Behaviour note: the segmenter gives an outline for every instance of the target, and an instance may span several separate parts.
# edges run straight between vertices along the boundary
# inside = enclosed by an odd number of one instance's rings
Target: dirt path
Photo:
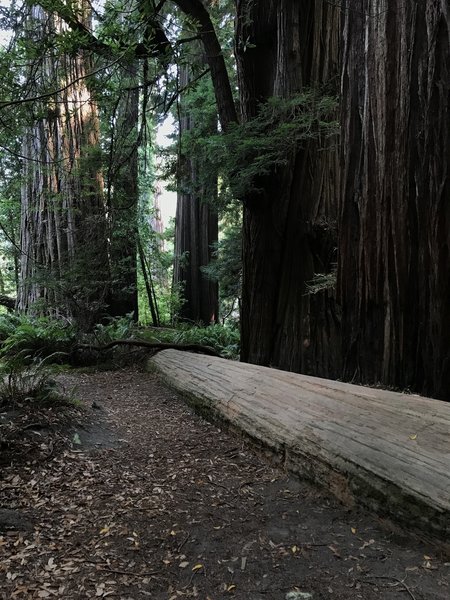
[[[450,596],[450,564],[440,560],[435,550],[410,537],[391,533],[374,518],[357,511],[350,511],[306,485],[289,478],[250,450],[239,438],[225,433],[193,414],[180,398],[160,385],[153,375],[130,370],[64,376],[64,383],[89,407],[90,431],[77,430],[71,446],[49,452],[46,460],[39,459],[17,468],[4,468],[0,480],[0,505],[3,509],[3,534],[0,530],[0,597],[4,600],[30,598],[98,598],[176,600],[184,598],[258,600],[373,600],[447,600]]]

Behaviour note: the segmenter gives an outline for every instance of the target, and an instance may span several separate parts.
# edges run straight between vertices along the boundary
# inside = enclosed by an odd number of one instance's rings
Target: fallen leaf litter
[[[109,372],[63,375],[62,380],[68,388],[77,387],[76,393],[85,405],[90,426],[72,431],[55,413],[51,419],[41,414],[45,434],[32,436],[1,459],[0,502],[0,598],[7,599],[63,598],[68,599],[97,598],[176,600],[184,598],[258,600],[276,600],[304,598],[344,600],[401,599],[444,600],[450,596],[449,567],[432,550],[410,537],[389,533],[373,518],[357,511],[350,511],[306,484],[295,481],[257,455],[237,435],[229,435],[195,415],[178,396],[162,386],[153,375],[130,369]],[[14,461],[14,450],[23,452],[23,461]]]

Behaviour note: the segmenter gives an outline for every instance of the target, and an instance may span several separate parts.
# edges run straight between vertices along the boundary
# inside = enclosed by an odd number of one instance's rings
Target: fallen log
[[[148,360],[149,368],[157,371],[169,385],[184,395],[199,412],[244,434],[260,447],[266,449],[288,470],[323,486],[347,504],[359,503],[374,512],[443,542],[450,540],[450,404],[441,401],[305,376],[247,364],[167,350]]]
[[[74,349],[74,351],[83,350],[101,352],[109,350],[116,346],[133,346],[145,348],[158,352],[162,350],[173,349],[183,351],[205,354],[211,356],[220,357],[220,355],[213,347],[197,344],[179,344],[173,343],[151,342],[143,340],[123,339],[118,339],[103,345],[83,344],[77,344]]]

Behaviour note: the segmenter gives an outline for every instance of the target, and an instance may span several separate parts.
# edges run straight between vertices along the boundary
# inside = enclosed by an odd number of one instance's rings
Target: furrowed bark
[[[178,315],[181,319],[191,322],[201,322],[207,325],[218,321],[218,283],[205,277],[200,267],[207,266],[212,259],[212,246],[218,239],[218,214],[213,202],[217,199],[217,173],[200,173],[201,166],[198,160],[187,152],[182,150],[179,156],[178,168],[180,177],[176,212],[175,241],[174,283],[182,285],[180,291],[183,302]],[[196,123],[188,107],[183,106],[183,96],[181,102],[181,111],[179,127],[181,136],[195,130]],[[185,64],[181,70],[180,84],[182,88],[187,86],[191,78],[190,67]],[[210,128],[213,134],[216,127],[216,116],[214,113]]]
[[[243,291],[242,304],[242,360],[249,362],[330,377],[339,373],[338,324],[332,293],[326,292],[313,296],[307,294],[306,284],[318,273],[330,270],[334,258],[335,232],[328,224],[335,222],[338,188],[337,151],[315,138],[307,141],[287,158],[286,166],[275,169],[269,175],[255,182],[262,192],[248,195],[244,203]],[[318,88],[331,82],[338,72],[338,43],[339,21],[337,8],[324,3],[311,1],[301,5],[283,0],[277,3],[267,1],[256,3],[240,0],[237,4],[237,57],[243,121],[256,116],[262,103],[272,96],[287,98],[305,88]]]
[[[416,2],[365,0],[362,4],[346,0],[343,13],[342,128],[342,197],[340,215],[339,295],[343,310],[344,376],[359,381],[415,389],[425,394],[447,399],[450,388],[450,128],[450,18],[446,3],[427,0]]]
[[[64,56],[58,61],[46,56],[39,67],[39,81],[41,85],[64,90],[39,105],[39,118],[27,129],[23,143],[23,155],[31,159],[25,162],[22,190],[21,219],[21,268],[18,301],[18,310],[67,317],[77,322],[83,329],[87,329],[98,320],[103,310],[110,278],[108,260],[106,223],[99,149],[99,125],[96,105],[84,81],[84,76],[90,69],[89,57],[81,51],[75,56]],[[32,13],[35,35],[47,35],[60,30],[62,22],[55,16],[48,17],[40,7],[34,7]],[[76,85],[65,87],[59,83],[78,80]]]

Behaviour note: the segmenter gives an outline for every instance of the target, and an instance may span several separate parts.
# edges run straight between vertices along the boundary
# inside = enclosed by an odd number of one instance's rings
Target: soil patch
[[[154,375],[129,369],[119,371],[64,375],[63,381],[85,405],[88,418],[66,436],[66,443],[55,446],[51,454],[32,456],[18,466],[11,462],[2,467],[0,505],[34,524],[29,531],[9,530],[0,534],[0,598],[23,598],[98,598],[176,600],[184,598],[258,600],[364,600],[381,599],[444,600],[450,596],[449,566],[436,550],[405,533],[392,531],[377,519],[359,510],[348,510],[332,498],[274,468],[236,436],[226,433],[194,414],[178,395],[162,386]]]
[[[81,427],[85,416],[84,412],[76,404],[71,402],[66,390],[62,387],[58,390],[61,395],[48,403],[40,403],[33,400],[24,400],[15,404],[13,408],[4,406],[0,408],[0,474],[5,470],[17,469],[24,462],[34,462],[47,459],[57,454],[68,444],[74,428]]]

